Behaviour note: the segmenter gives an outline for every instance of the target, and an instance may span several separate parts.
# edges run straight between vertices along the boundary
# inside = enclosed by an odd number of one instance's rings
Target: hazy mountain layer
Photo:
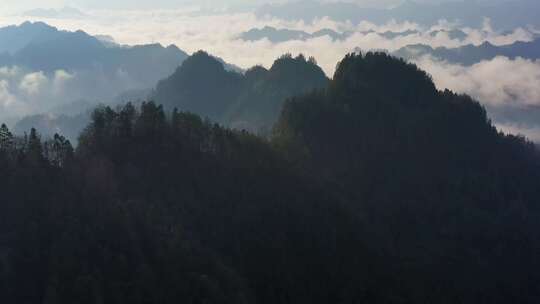
[[[530,42],[516,42],[510,45],[496,46],[486,42],[478,46],[471,45],[455,48],[435,48],[425,45],[410,45],[393,52],[393,55],[407,59],[417,59],[427,55],[437,59],[444,60],[450,63],[456,63],[466,65],[471,65],[484,60],[490,60],[498,56],[504,56],[513,59],[519,57],[533,60],[540,59],[540,38]]]
[[[340,33],[330,29],[324,29],[311,33],[297,30],[281,29],[277,29],[273,27],[266,26],[262,28],[255,28],[240,34],[239,38],[246,41],[256,41],[266,39],[274,43],[287,42],[285,41],[300,40],[304,41],[307,40],[327,36],[334,40],[344,40],[356,33],[351,31]],[[372,31],[362,31],[357,33],[364,35],[371,34],[377,34],[388,39],[393,39],[400,37],[418,34],[422,34],[420,31],[412,30],[408,30],[400,32],[387,31],[381,32]],[[462,40],[466,38],[467,35],[461,30],[435,30],[428,33],[430,35],[434,36],[441,32],[447,33],[450,39]]]
[[[91,70],[98,71],[108,76],[118,73],[125,73],[138,88],[146,88],[154,86],[158,80],[172,73],[175,69],[188,55],[173,45],[165,48],[158,44],[127,47],[106,45],[99,39],[91,36],[82,31],[72,32],[62,31],[42,23],[31,23],[27,22],[19,26],[13,26],[0,29],[0,52],[9,52],[1,57],[0,66],[20,66],[35,71],[42,71],[46,73],[51,73],[57,70],[65,70],[71,72],[85,70]]]
[[[321,68],[312,60],[308,61],[302,56],[295,58],[284,56],[276,61],[268,71],[262,67],[255,67],[242,74],[226,70],[223,64],[204,52],[198,52],[186,60],[172,76],[159,82],[150,99],[162,104],[168,109],[177,108],[182,111],[189,111],[233,127],[257,132],[270,129],[280,113],[282,105],[286,98],[326,86],[327,79]]]

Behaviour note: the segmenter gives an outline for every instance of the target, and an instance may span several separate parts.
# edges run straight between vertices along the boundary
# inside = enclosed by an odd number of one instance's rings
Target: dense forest
[[[208,60],[207,85],[176,93],[174,81],[185,83],[206,76],[202,71],[178,72],[158,86],[155,102],[96,108],[75,149],[61,134],[45,140],[32,128],[25,137],[14,137],[5,125],[0,128],[0,298],[3,303],[432,303],[538,303],[540,299],[540,184],[540,156],[536,147],[523,138],[499,133],[490,121],[481,105],[470,97],[436,89],[429,76],[415,66],[382,53],[348,54],[338,65],[334,77],[306,93],[295,91],[303,84],[289,81],[294,96],[278,106],[277,122],[267,137],[228,128],[189,112],[205,106],[216,112],[211,119],[222,123],[232,112],[272,119],[255,92],[272,92],[271,80],[295,79],[300,70],[316,68],[310,59],[285,56],[272,69],[256,68],[241,76],[224,71]],[[231,90],[229,95],[214,96],[212,89],[219,84]],[[205,60],[205,53],[198,53],[179,69],[189,69],[190,60]]]

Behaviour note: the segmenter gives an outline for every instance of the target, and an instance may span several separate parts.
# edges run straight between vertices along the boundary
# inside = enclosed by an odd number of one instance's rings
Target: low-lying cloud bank
[[[135,81],[126,72],[119,70],[113,75],[107,74],[98,68],[91,70],[83,70],[70,72],[63,70],[57,70],[52,73],[46,73],[42,71],[32,71],[16,66],[10,67],[0,67],[0,119],[7,119],[40,113],[51,112],[58,108],[77,102],[85,101],[86,103],[95,104],[99,102],[111,102],[118,94],[131,89],[138,88]]]
[[[63,70],[57,70],[51,75],[47,75],[42,72],[34,72],[25,70],[19,67],[0,67],[0,111],[2,116],[15,116],[24,115],[39,109],[45,109],[59,103],[66,98],[66,88],[75,76]]]
[[[416,62],[419,67],[429,72],[433,78],[438,87],[442,89],[449,88],[458,92],[466,93],[482,101],[487,105],[494,106],[540,106],[540,60],[533,61],[520,58],[513,60],[503,57],[497,57],[492,60],[480,62],[469,67],[460,65],[450,64],[443,61],[438,61],[428,57],[424,57]]]

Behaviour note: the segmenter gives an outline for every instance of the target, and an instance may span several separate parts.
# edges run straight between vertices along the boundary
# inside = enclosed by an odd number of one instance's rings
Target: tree
[[[62,136],[55,134],[52,140],[46,141],[44,144],[44,153],[48,161],[53,165],[58,167],[62,167],[72,160],[74,156],[74,150],[69,140]]]
[[[4,124],[2,124],[0,128],[0,149],[4,149],[5,150],[11,148],[11,147],[13,143],[13,136],[11,132],[9,131],[8,127]]]
[[[32,128],[28,137],[26,145],[25,155],[25,159],[29,164],[36,165],[40,165],[44,164],[45,160],[42,142],[41,143],[41,138],[37,132],[36,128]]]

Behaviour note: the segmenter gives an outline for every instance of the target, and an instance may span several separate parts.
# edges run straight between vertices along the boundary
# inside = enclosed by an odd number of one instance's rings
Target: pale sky
[[[119,8],[126,9],[154,9],[177,8],[187,5],[214,6],[247,5],[253,6],[257,4],[283,2],[288,0],[194,0],[0,0],[0,12],[4,12],[14,13],[23,10],[39,8],[60,8],[66,6],[70,6],[82,8],[103,9]],[[352,2],[369,6],[385,6],[398,4],[407,0],[343,0],[343,2]],[[457,0],[416,0],[416,2],[424,2],[437,3],[447,1],[459,1]],[[324,0],[327,1],[337,1],[335,0]]]

